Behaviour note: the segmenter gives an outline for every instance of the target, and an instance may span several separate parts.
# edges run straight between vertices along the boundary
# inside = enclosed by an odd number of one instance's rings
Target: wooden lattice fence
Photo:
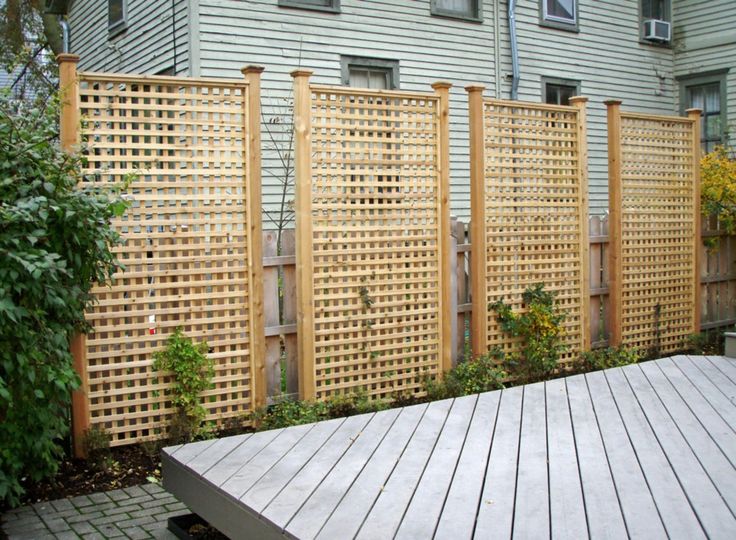
[[[611,345],[623,344],[663,354],[683,349],[689,336],[700,331],[700,266],[698,261],[701,239],[700,222],[699,157],[700,140],[699,125],[700,111],[690,111],[688,118],[646,115],[620,111],[621,101],[608,101],[610,234]]]
[[[112,286],[93,289],[97,302],[86,315],[94,330],[75,348],[86,402],[81,413],[77,396],[74,430],[78,435],[88,426],[106,428],[114,445],[159,438],[165,433],[172,410],[168,397],[169,377],[152,370],[153,352],[163,348],[169,335],[179,326],[196,341],[206,340],[215,369],[213,386],[202,395],[209,420],[221,424],[227,419],[243,415],[265,401],[265,389],[259,380],[263,375],[263,344],[260,207],[259,79],[262,68],[246,68],[244,81],[113,75],[64,71],[63,85],[69,96],[62,118],[62,130],[74,130],[81,118],[86,184],[110,187],[133,175],[125,194],[131,204],[124,216],[112,222],[124,242],[113,250],[125,268],[116,273]]]
[[[297,243],[296,248],[299,346],[300,350],[300,394],[309,399],[362,390],[374,398],[422,391],[422,378],[435,375],[450,366],[450,327],[442,322],[443,310],[450,304],[449,289],[444,284],[449,272],[448,84],[434,84],[436,93],[412,93],[310,85],[308,71],[295,71],[295,91]]]
[[[473,329],[471,333],[474,354],[482,354],[495,347],[509,353],[516,349],[516,340],[504,334],[499,326],[496,313],[488,305],[501,299],[516,312],[524,310],[522,293],[531,286],[541,283],[556,295],[556,302],[566,316],[564,326],[568,349],[561,362],[575,359],[580,351],[588,348],[589,285],[588,280],[587,158],[585,122],[585,98],[572,98],[573,106],[558,106],[520,102],[482,99],[482,86],[467,87],[469,95],[471,146],[471,172]]]

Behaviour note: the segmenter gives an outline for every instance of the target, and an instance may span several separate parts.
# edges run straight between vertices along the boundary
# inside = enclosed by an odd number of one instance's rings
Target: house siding
[[[730,68],[726,76],[726,121],[728,128],[727,141],[733,149],[736,144],[736,65],[736,2],[732,0],[679,0],[674,7],[674,19],[675,77],[701,74]]]
[[[188,70],[188,1],[176,0],[173,4],[175,20],[172,26],[172,1],[127,0],[127,30],[108,40],[107,2],[100,0],[75,0],[69,9],[70,37],[70,51],[81,56],[79,70],[91,71],[155,74],[176,66],[176,74],[186,74]]]

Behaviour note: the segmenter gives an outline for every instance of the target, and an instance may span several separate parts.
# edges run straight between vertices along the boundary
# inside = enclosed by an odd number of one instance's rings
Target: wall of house
[[[172,68],[176,63],[176,74],[188,73],[188,0],[161,1],[139,0],[127,0],[127,31],[110,38],[108,32],[107,2],[100,0],[73,0],[69,12],[70,34],[70,51],[81,56],[79,70],[155,74]]]
[[[603,214],[608,208],[606,108],[602,101],[609,99],[620,99],[624,110],[662,114],[672,114],[676,111],[673,72],[673,54],[671,48],[641,43],[639,37],[639,0],[580,0],[578,8],[579,31],[575,32],[540,26],[540,0],[518,0],[516,13],[521,77],[519,88],[519,99],[542,102],[542,77],[570,79],[580,81],[581,94],[590,98],[588,108],[590,207],[592,214]],[[511,72],[510,55],[504,54],[503,73]],[[506,52],[508,48],[507,26],[504,19],[502,40]],[[510,90],[510,82],[504,77],[502,92],[508,97]],[[505,15],[507,2],[503,2]]]
[[[736,3],[732,0],[675,0],[674,9],[674,34],[675,68],[674,72],[677,77],[702,74],[719,70],[730,69],[726,75],[726,92],[727,99],[726,121],[729,128],[729,142],[732,147],[736,144]]]

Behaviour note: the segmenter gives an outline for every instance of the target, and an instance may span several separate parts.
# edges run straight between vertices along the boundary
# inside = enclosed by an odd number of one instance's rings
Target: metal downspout
[[[62,29],[63,53],[69,53],[69,35],[70,35],[68,22],[61,16],[59,18],[59,23]]]
[[[518,99],[518,88],[520,76],[518,48],[516,30],[515,14],[516,0],[509,0],[508,15],[509,30],[510,36],[512,60],[512,74],[511,99],[514,100]]]

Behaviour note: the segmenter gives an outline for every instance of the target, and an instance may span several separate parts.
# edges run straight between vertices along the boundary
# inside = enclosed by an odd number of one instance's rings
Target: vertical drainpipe
[[[518,88],[520,76],[517,38],[516,33],[515,10],[516,0],[509,0],[508,13],[508,18],[512,59],[512,76],[511,99],[514,100],[518,99]]]
[[[495,80],[494,91],[494,98],[499,99],[501,98],[501,61],[500,18],[500,1],[493,1],[493,8],[494,30],[494,76]]]
[[[63,48],[62,53],[69,53],[69,25],[67,21],[61,16],[59,18],[59,23],[61,27],[62,31]]]

